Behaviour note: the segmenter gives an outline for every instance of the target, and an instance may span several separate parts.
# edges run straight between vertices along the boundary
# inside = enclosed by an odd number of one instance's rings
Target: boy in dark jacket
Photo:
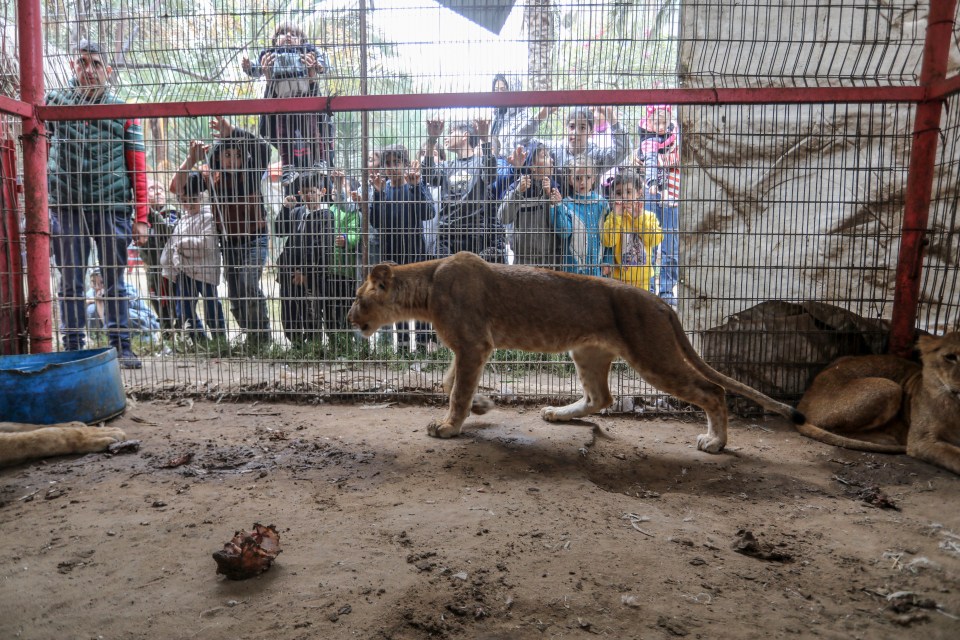
[[[315,173],[301,175],[299,182],[299,192],[303,204],[298,204],[296,196],[287,196],[276,222],[277,237],[286,237],[284,247],[277,260],[277,279],[281,303],[281,321],[285,336],[294,345],[321,338],[322,310],[311,285],[319,281],[319,273],[325,266],[326,255],[332,248],[324,245],[332,239],[329,227],[329,209],[325,208],[323,201],[327,188],[322,176]]]
[[[354,276],[356,247],[359,239],[359,218],[355,207],[350,203],[331,203],[331,194],[341,199],[346,193],[332,193],[331,188],[338,187],[337,175],[332,185],[320,172],[307,172],[299,178],[299,192],[303,204],[298,204],[294,196],[287,196],[277,222],[277,235],[287,239],[277,262],[281,302],[281,320],[286,337],[294,344],[320,339],[323,325],[331,338],[335,332],[348,330],[346,315],[357,284]]]
[[[444,141],[444,149],[457,157],[437,165],[433,158],[433,152],[444,129],[444,121],[440,119],[428,119],[424,161],[422,166],[425,184],[439,188],[438,253],[440,257],[452,255],[460,251],[470,251],[490,262],[504,263],[506,258],[504,229],[497,217],[497,204],[494,193],[498,169],[490,138],[490,120],[478,119],[473,122],[459,122],[451,125]]]
[[[400,144],[394,144],[381,149],[381,172],[372,181],[373,190],[370,211],[370,223],[379,230],[381,260],[407,264],[428,259],[425,240],[423,223],[435,215],[431,196],[426,185],[421,179],[419,167],[411,165],[406,147]],[[428,340],[428,324],[416,321],[416,337],[415,348],[425,348]],[[409,346],[409,333],[406,322],[396,324],[399,346]]]

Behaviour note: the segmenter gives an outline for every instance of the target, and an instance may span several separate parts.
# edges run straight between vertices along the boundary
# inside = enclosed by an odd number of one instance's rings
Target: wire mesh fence
[[[808,303],[826,304],[871,323],[857,326],[869,344],[881,344],[890,312],[915,111],[911,102],[820,102],[815,88],[916,85],[925,33],[924,14],[914,5],[739,3],[499,1],[453,2],[123,2],[50,2],[43,4],[44,70],[49,105],[77,106],[77,116],[50,121],[50,204],[57,349],[113,344],[130,367],[126,380],[140,393],[254,394],[313,397],[436,397],[450,354],[427,325],[411,322],[383,329],[371,339],[359,338],[344,318],[356,287],[370,266],[381,261],[406,263],[468,250],[497,263],[525,264],[619,279],[651,292],[676,309],[695,343],[714,365],[791,400],[833,351],[813,347],[823,332],[838,330]],[[938,164],[920,326],[938,333],[958,325],[956,109],[950,109]],[[480,386],[501,399],[539,399],[576,395],[576,373],[567,356],[496,352]],[[206,117],[162,117],[163,107],[142,118],[84,119],[83,108],[103,104],[229,104],[258,98],[321,98],[306,111]],[[707,87],[809,87],[809,102],[798,104],[649,104],[598,90],[692,90]],[[621,409],[662,405],[663,398],[619,364],[611,374]],[[2,45],[4,94],[19,96],[16,50],[8,37]],[[543,91],[586,90],[582,107],[537,103]],[[332,108],[322,99],[339,96],[370,97],[362,112]],[[390,102],[412,93],[437,107],[402,110]],[[15,2],[1,4],[5,35],[16,21]],[[736,323],[750,327],[750,339],[721,337]],[[490,108],[488,96],[510,91],[510,106]],[[475,91],[451,103],[440,96]]]

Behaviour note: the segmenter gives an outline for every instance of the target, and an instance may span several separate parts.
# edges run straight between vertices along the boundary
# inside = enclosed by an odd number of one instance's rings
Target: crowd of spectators
[[[279,323],[286,340],[293,345],[321,344],[350,334],[345,318],[366,258],[369,265],[383,260],[403,264],[470,251],[491,262],[529,265],[618,280],[648,290],[676,307],[679,272],[680,135],[670,105],[645,106],[634,137],[614,107],[575,108],[563,111],[563,137],[542,132],[558,109],[497,108],[488,117],[450,122],[435,116],[424,121],[424,142],[412,150],[396,142],[373,150],[360,174],[350,178],[336,166],[333,120],[325,113],[262,115],[257,132],[244,130],[221,116],[211,120],[212,140],[194,140],[168,187],[147,179],[142,133],[136,120],[58,122],[52,136],[50,174],[54,258],[60,270],[61,337],[63,349],[83,349],[89,316],[94,313],[128,369],[142,366],[131,345],[131,292],[124,278],[131,239],[137,246],[146,268],[149,304],[162,339],[182,335],[198,348],[216,344],[256,353],[279,339],[270,322]],[[282,24],[254,62],[244,57],[242,67],[251,78],[265,77],[265,97],[317,96],[330,63],[297,26]],[[106,87],[111,68],[97,44],[83,42],[71,65],[75,76],[69,87],[51,93],[47,102],[62,104],[107,103],[119,101]],[[382,334],[397,348],[429,352],[435,340],[428,325],[403,323]],[[275,154],[281,162],[282,207],[273,215],[265,200],[264,179]],[[264,291],[271,243],[278,244],[275,270],[279,304],[273,305]],[[83,279],[95,265],[101,291],[87,313]],[[231,345],[219,289],[225,282],[227,307],[242,336]],[[506,76],[495,76],[493,92],[516,90]]]

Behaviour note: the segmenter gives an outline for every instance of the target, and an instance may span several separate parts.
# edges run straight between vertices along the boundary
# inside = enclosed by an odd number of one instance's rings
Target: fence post
[[[889,353],[905,357],[910,355],[915,339],[915,330],[918,308],[923,258],[935,170],[936,155],[939,142],[941,115],[945,99],[941,97],[930,98],[931,85],[945,78],[952,37],[957,0],[930,0],[929,11],[920,78],[920,85],[926,89],[925,98],[917,104],[913,133],[913,141],[908,172],[905,208],[897,266],[889,345]]]
[[[28,331],[30,338],[31,353],[49,353],[52,349],[52,313],[50,283],[50,235],[48,211],[47,168],[47,139],[44,124],[37,116],[36,107],[44,101],[44,84],[41,11],[39,0],[18,0],[18,31],[21,79],[21,100],[31,106],[31,115],[22,119],[22,135],[25,217],[25,232],[27,259],[27,285]]]

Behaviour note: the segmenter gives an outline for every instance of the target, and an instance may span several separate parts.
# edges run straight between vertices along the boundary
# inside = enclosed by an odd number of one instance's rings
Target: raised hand
[[[491,124],[491,120],[488,118],[478,118],[473,121],[478,135],[484,141],[489,137]]]
[[[308,71],[309,77],[313,77],[319,72],[323,71],[317,68],[319,67],[316,55],[312,52],[301,54],[301,60]]]
[[[191,166],[192,166],[204,159],[207,155],[209,151],[209,145],[200,140],[192,140],[190,143],[188,153],[188,157]]]
[[[263,73],[268,81],[272,78],[273,69],[276,59],[276,54],[273,52],[266,52],[260,60],[260,66]]]
[[[213,138],[225,138],[230,136],[234,130],[234,126],[225,118],[221,116],[214,116],[210,122],[210,126],[213,131]]]
[[[444,120],[440,118],[434,119],[427,119],[426,122],[428,136],[434,138],[439,137],[443,133],[444,125]]]
[[[615,108],[611,106],[604,107],[605,111],[605,119],[609,124],[614,125],[618,123],[618,117]]]
[[[405,181],[408,185],[415,186],[420,182],[421,176],[421,169],[419,161],[414,160],[406,170],[404,176]]]
[[[522,145],[518,145],[516,149],[507,157],[508,163],[516,169],[518,169],[524,165],[528,156],[526,149]]]

